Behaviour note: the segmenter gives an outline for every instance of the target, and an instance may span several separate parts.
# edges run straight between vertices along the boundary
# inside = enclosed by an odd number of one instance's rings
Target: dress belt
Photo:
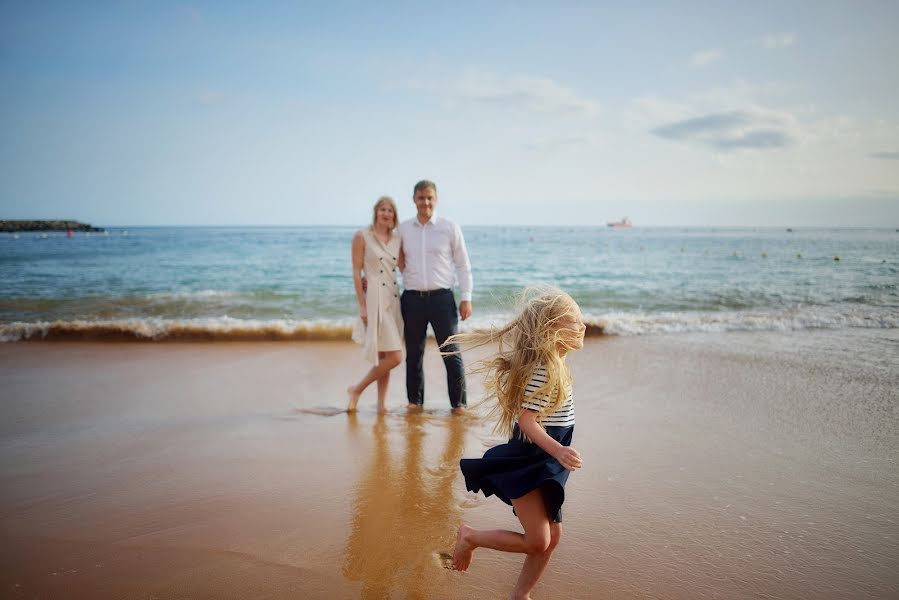
[[[452,289],[444,288],[443,289],[429,290],[405,290],[405,294],[406,293],[419,297],[426,297],[440,295],[448,293],[452,293]]]

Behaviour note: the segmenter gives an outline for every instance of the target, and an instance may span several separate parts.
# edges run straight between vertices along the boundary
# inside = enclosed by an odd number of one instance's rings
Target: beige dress
[[[396,273],[401,243],[401,239],[396,231],[387,243],[380,241],[369,227],[363,231],[365,246],[363,268],[367,281],[366,303],[368,324],[366,328],[363,346],[365,358],[374,365],[378,365],[378,353],[382,352],[403,350],[403,324]]]

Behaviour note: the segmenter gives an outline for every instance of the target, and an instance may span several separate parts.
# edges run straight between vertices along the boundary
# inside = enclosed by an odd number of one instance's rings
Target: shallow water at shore
[[[474,316],[462,326],[480,328],[505,320],[516,293],[524,286],[541,281],[561,286],[579,302],[591,332],[626,336],[662,333],[874,328],[899,329],[899,233],[889,229],[799,229],[789,232],[779,228],[637,228],[623,232],[601,227],[493,227],[464,227],[474,275]],[[0,341],[31,339],[250,340],[347,340],[356,312],[349,253],[354,227],[150,227],[129,229],[111,228],[109,236],[52,234],[45,238],[0,236]]]
[[[356,347],[346,343],[286,344],[21,344],[0,346],[0,382],[4,397],[0,427],[0,521],[7,541],[0,557],[0,588],[6,596],[119,598],[141,596],[174,597],[441,598],[504,597],[514,582],[522,558],[479,549],[469,573],[446,571],[441,560],[461,520],[478,527],[518,528],[510,509],[500,502],[466,493],[457,466],[460,456],[477,456],[499,440],[478,417],[450,418],[441,364],[432,347],[428,348],[426,413],[413,416],[403,414],[402,366],[395,373],[388,403],[392,413],[378,418],[370,391],[355,417],[314,410],[342,407],[345,386],[367,368]],[[887,598],[899,595],[899,405],[899,339],[890,331],[874,331],[665,336],[592,340],[571,358],[578,415],[574,444],[586,463],[569,481],[564,539],[534,597],[595,598]],[[469,378],[473,400],[481,390],[477,378]]]

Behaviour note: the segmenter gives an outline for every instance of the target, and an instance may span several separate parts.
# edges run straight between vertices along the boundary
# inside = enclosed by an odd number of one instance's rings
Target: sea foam
[[[350,340],[352,319],[288,320],[267,320],[221,317],[216,318],[182,319],[144,318],[137,319],[18,322],[0,324],[0,341],[84,339],[99,340],[176,341],[192,340],[207,341],[315,341]],[[899,310],[886,307],[843,305],[822,307],[794,307],[781,310],[754,311],[627,313],[584,314],[588,337],[607,335],[626,336],[706,332],[713,333],[740,331],[781,331],[854,328],[899,329]],[[460,324],[461,331],[484,330],[501,325],[511,317],[508,313],[482,316]]]

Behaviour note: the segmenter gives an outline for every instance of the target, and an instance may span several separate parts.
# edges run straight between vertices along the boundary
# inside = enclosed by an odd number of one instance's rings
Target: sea
[[[463,226],[474,278],[473,315],[462,329],[483,328],[503,322],[514,312],[516,295],[526,286],[541,283],[556,285],[571,294],[580,305],[591,335],[632,336],[708,332],[877,329],[899,329],[899,229],[672,228],[533,227]],[[0,233],[0,341],[9,342],[40,339],[229,340],[295,340],[348,339],[357,308],[353,289],[350,249],[355,227],[301,226],[293,227],[107,227],[104,233]]]

